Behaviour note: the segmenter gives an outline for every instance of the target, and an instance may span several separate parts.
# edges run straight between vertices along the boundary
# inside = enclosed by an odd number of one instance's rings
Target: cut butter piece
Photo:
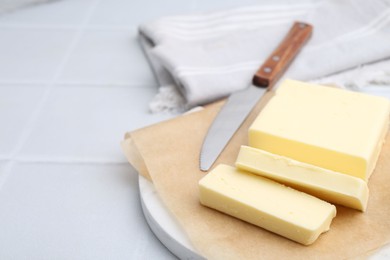
[[[271,179],[312,195],[329,202],[364,211],[366,210],[369,192],[367,183],[359,178],[336,172],[305,163],[300,162],[286,157],[277,155],[258,149],[246,146],[242,146],[236,161],[236,167]]]
[[[335,206],[308,194],[290,188],[271,180],[245,171],[239,170],[231,166],[220,164],[199,181],[200,200],[201,204],[235,217],[305,245],[312,244],[319,236],[322,233],[329,230],[331,222],[336,214],[336,210]]]
[[[310,84],[292,80],[285,80],[279,87],[274,95],[255,120],[249,130],[248,142],[250,146],[288,157],[324,168],[358,177],[367,181],[374,169],[389,126],[390,101],[384,98],[346,90]]]

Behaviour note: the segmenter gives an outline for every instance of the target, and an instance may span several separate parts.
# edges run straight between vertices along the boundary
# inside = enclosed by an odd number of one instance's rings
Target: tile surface
[[[0,131],[0,157],[6,158],[11,157],[22,135],[29,126],[29,123],[34,112],[37,108],[37,104],[42,100],[45,90],[45,86],[28,86],[24,85],[6,86],[0,86],[0,120],[1,124]]]
[[[0,232],[0,259],[53,259],[53,255],[58,259],[172,259],[172,255],[167,251],[155,252],[147,249],[154,246],[160,246],[153,236],[140,212],[140,207],[137,186],[137,176],[127,164],[114,165],[62,164],[16,164],[0,194],[0,220],[2,232]]]
[[[45,4],[39,4],[28,8],[23,8],[6,15],[0,16],[0,26],[24,26],[28,27],[33,26],[49,26],[47,27],[77,25],[82,22],[88,9],[93,1],[94,0],[58,0]]]
[[[70,45],[75,34],[74,30],[60,29],[56,30],[48,29],[39,29],[19,28],[15,29],[11,28],[0,28],[1,41],[0,42],[0,83],[10,81],[16,82],[21,81],[25,82],[32,81],[39,81],[50,80],[55,74],[59,65]]]
[[[60,78],[61,81],[70,82],[105,84],[109,85],[115,83],[123,84],[125,83],[129,84],[156,85],[154,77],[144,57],[138,42],[135,29],[123,30],[112,30],[105,29],[101,30],[86,30],[80,39],[78,44],[71,55],[67,64]]]
[[[150,20],[155,19],[162,15],[169,15],[187,13],[191,11],[194,4],[195,4],[193,0],[186,1],[174,0],[159,1],[147,0],[143,0],[142,2],[123,0],[114,0],[110,1],[101,1],[93,14],[89,23],[91,25],[99,25],[120,26],[137,25]]]
[[[123,138],[125,132],[151,124],[169,117],[169,115],[156,115],[148,114],[148,103],[155,93],[156,89],[149,87],[138,88],[124,87],[84,87],[63,85],[56,86],[52,89],[39,117],[19,155],[24,158],[46,158],[62,160],[90,160],[126,161],[120,148],[120,142]]]
[[[100,4],[111,6],[114,2],[99,0],[60,0],[49,4],[35,6],[0,16],[0,123],[0,224],[0,259],[176,259],[153,234],[146,223],[140,206],[137,174],[126,161],[119,145],[125,132],[170,118],[174,115],[151,115],[148,110],[148,105],[157,91],[155,80],[139,46],[136,37],[136,24],[88,24]],[[132,17],[132,11],[128,9],[127,13]]]
[[[8,176],[9,170],[11,167],[11,162],[8,160],[1,160],[0,163],[0,190],[3,184],[6,180]]]

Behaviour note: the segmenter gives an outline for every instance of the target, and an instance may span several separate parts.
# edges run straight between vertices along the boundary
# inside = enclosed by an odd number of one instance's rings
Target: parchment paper
[[[332,224],[330,231],[324,234],[313,244],[309,246],[304,246],[269,232],[263,229],[200,205],[198,198],[198,182],[206,173],[199,171],[199,152],[204,138],[210,124],[224,102],[217,102],[201,111],[186,115],[138,130],[126,134],[122,147],[129,161],[138,172],[152,181],[159,195],[199,253],[208,259],[334,259],[357,258],[390,242],[390,135],[388,134],[375,170],[369,181],[370,196],[366,213],[355,210],[337,206],[337,215]],[[269,94],[255,108],[223,152],[215,165],[222,162],[233,166],[241,144],[247,144],[247,129],[271,94]]]

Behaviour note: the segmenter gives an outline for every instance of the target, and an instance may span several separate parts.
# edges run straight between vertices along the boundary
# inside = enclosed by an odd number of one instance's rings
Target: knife
[[[253,108],[266,91],[270,90],[288,67],[300,50],[310,37],[313,29],[311,25],[303,22],[295,22],[285,37],[276,49],[272,53],[258,70],[255,74],[252,81],[252,85],[245,89],[231,94],[219,112],[209,129],[201,150],[200,157],[200,168],[203,172],[209,170],[231,138],[238,129]]]

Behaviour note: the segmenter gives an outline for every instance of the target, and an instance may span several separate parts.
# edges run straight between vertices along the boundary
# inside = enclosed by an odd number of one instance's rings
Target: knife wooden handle
[[[253,84],[260,87],[266,87],[271,88],[274,84],[281,76],[291,63],[300,50],[310,37],[311,36],[313,27],[309,24],[301,22],[295,22],[285,38],[268,58],[265,62],[256,73],[253,78]]]

